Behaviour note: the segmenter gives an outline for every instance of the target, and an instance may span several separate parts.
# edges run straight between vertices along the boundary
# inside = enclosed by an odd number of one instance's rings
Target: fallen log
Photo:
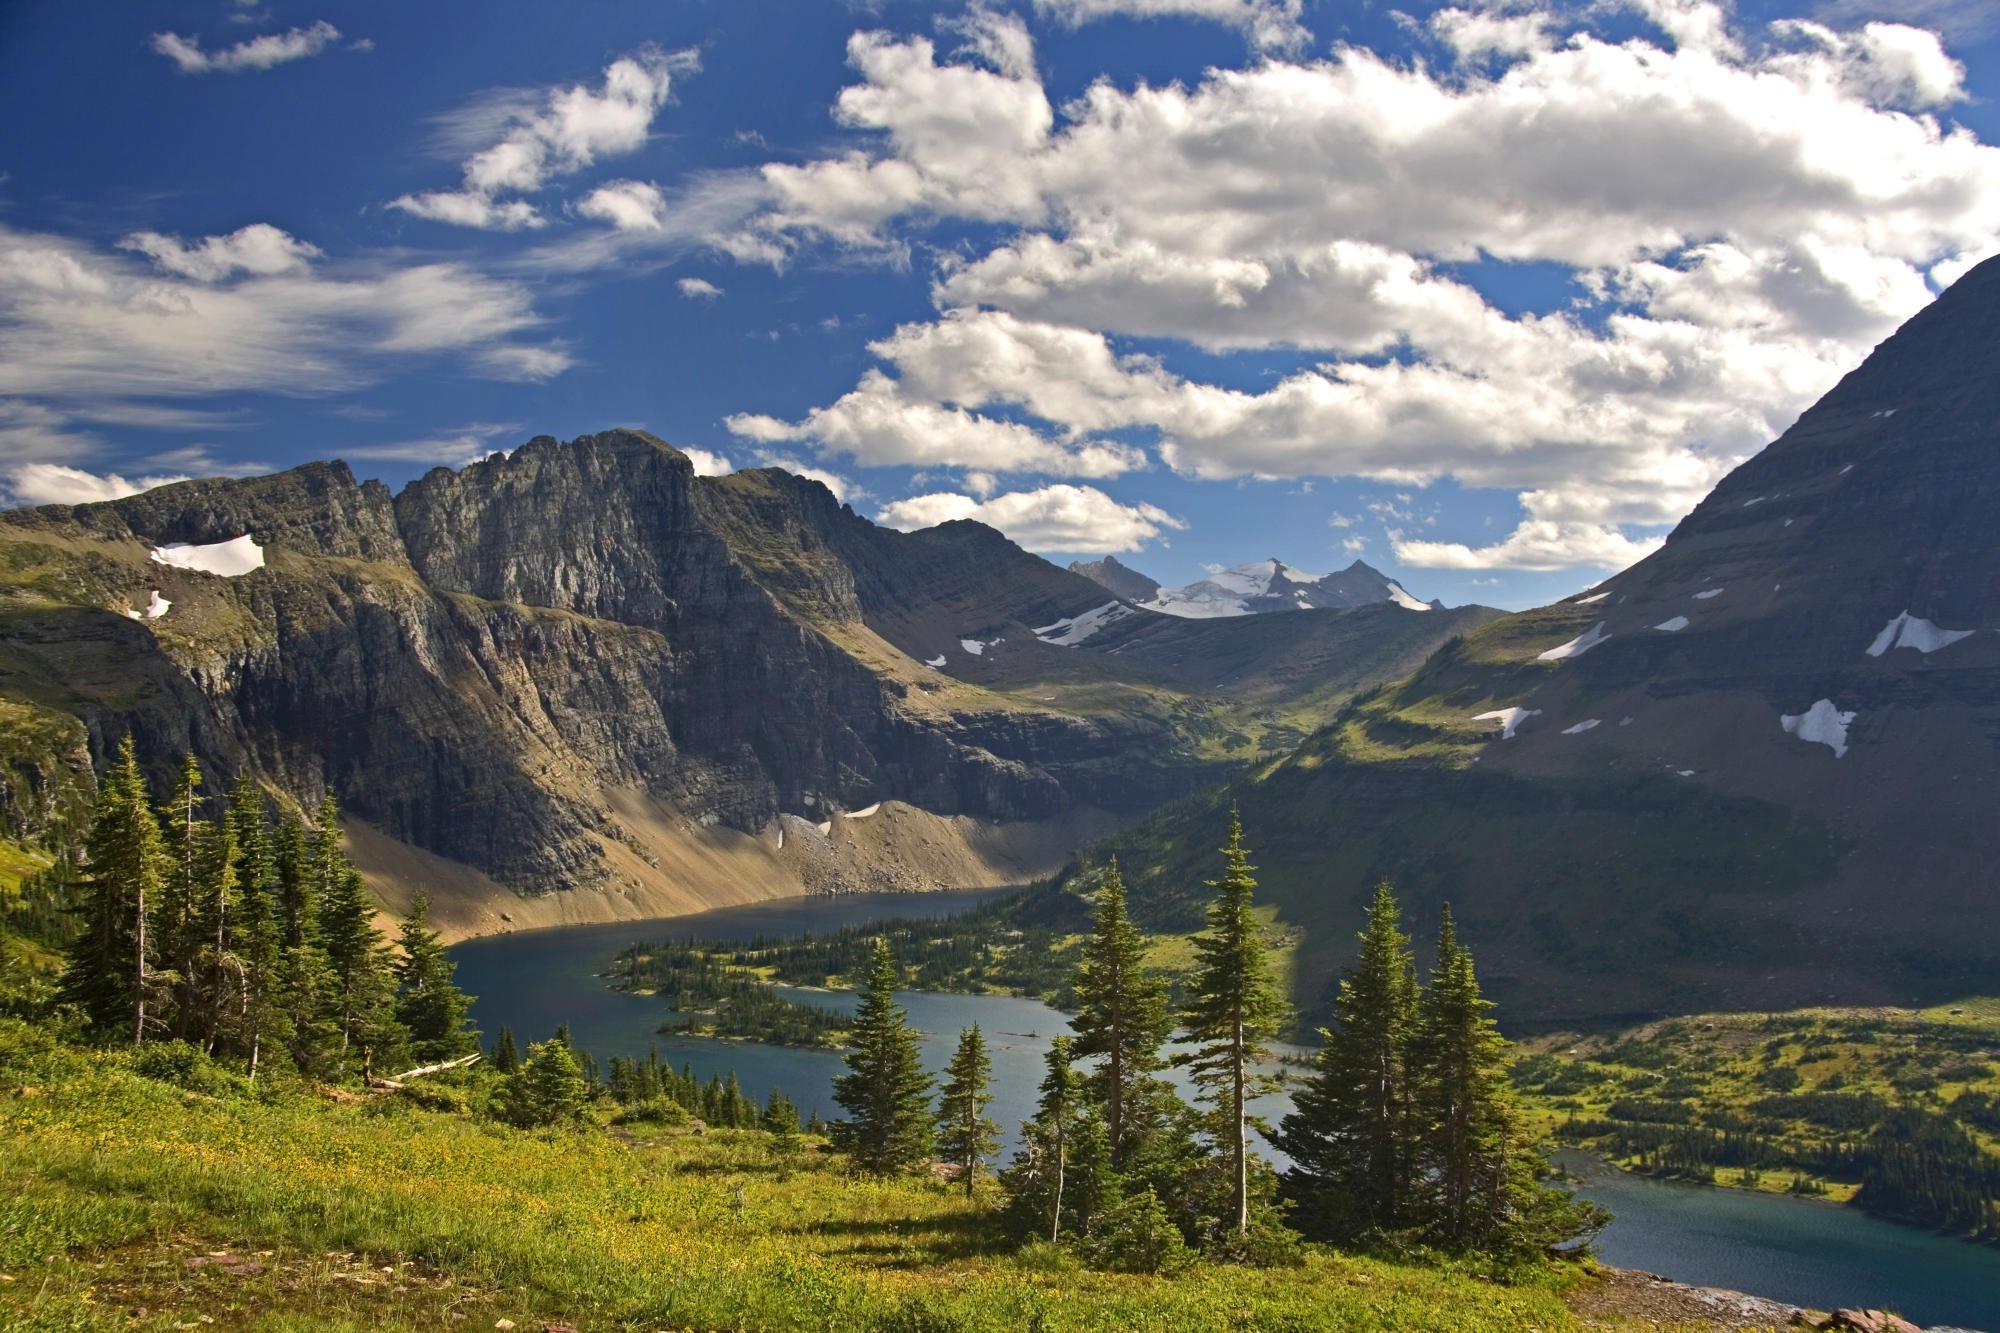
[[[399,1090],[409,1080],[469,1065],[481,1059],[481,1053],[476,1053],[453,1060],[415,1068],[389,1078],[370,1076],[365,1079],[368,1087],[384,1090]]]

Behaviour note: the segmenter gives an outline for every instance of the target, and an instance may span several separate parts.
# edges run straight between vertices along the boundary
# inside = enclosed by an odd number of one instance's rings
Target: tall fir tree
[[[88,872],[82,883],[82,928],[71,944],[61,994],[80,1007],[94,1031],[102,1037],[122,1036],[139,1045],[148,1033],[148,1004],[153,992],[153,941],[149,936],[151,914],[156,910],[168,868],[167,856],[132,739],[125,737],[100,786],[97,809],[87,841]]]
[[[297,812],[290,812],[279,824],[274,841],[273,854],[278,880],[278,898],[281,948],[289,952],[318,942],[318,897],[314,890],[310,853],[303,824]]]
[[[1115,858],[1108,868],[1098,893],[1092,935],[1085,941],[1083,958],[1075,983],[1078,1011],[1072,1023],[1076,1055],[1102,1057],[1090,1084],[1104,1110],[1104,1122],[1114,1162],[1126,1163],[1144,1127],[1142,1111],[1150,1104],[1146,1085],[1161,1066],[1160,1048],[1169,1034],[1170,1023],[1165,982],[1144,968],[1144,941],[1127,914],[1126,891]]]
[[[338,1029],[341,1053],[349,1058],[368,1050],[385,1057],[401,1035],[394,1021],[395,983],[386,945],[374,921],[376,908],[359,874],[350,867],[339,847],[338,807],[330,792],[323,801],[309,847],[309,879],[318,898],[318,934],[333,984],[333,1020]]]
[[[1459,943],[1448,904],[1442,912],[1436,962],[1420,1003],[1413,1053],[1416,1118],[1420,1134],[1416,1176],[1425,1189],[1425,1227],[1446,1248],[1535,1255],[1552,1245],[1595,1234],[1610,1218],[1599,1206],[1542,1182],[1549,1169],[1542,1146],[1530,1137],[1521,1121],[1509,1073],[1513,1051],[1491,1016],[1494,1005],[1481,994],[1470,952]]]
[[[877,938],[850,1039],[852,1049],[845,1061],[850,1072],[835,1079],[833,1096],[849,1117],[834,1126],[836,1146],[849,1153],[862,1169],[885,1174],[917,1169],[929,1160],[932,1148],[932,1118],[929,1095],[933,1080],[921,1067],[917,1037],[893,997],[900,978],[887,939]]]
[[[167,870],[156,917],[159,956],[163,961],[162,980],[171,998],[170,1030],[177,1039],[190,1036],[199,1008],[201,953],[204,941],[200,907],[210,825],[201,815],[201,769],[192,753],[183,756],[180,776],[162,809]]]
[[[238,1003],[232,1036],[246,1058],[250,1080],[254,1081],[266,1047],[281,1047],[289,1033],[280,994],[282,929],[277,868],[266,824],[264,797],[246,770],[231,789],[227,819],[234,860],[233,878],[236,892],[236,919],[222,967],[235,973]]]
[[[959,1044],[946,1070],[946,1081],[941,1094],[937,1121],[939,1150],[942,1159],[959,1170],[968,1199],[973,1196],[978,1175],[999,1144],[1000,1126],[984,1113],[993,1100],[991,1085],[992,1067],[982,1032],[976,1023],[962,1031]]]
[[[1419,1135],[1418,1176],[1425,1184],[1428,1229],[1445,1245],[1458,1248],[1480,1248],[1495,1236],[1505,1215],[1506,1160],[1517,1130],[1507,1075],[1509,1047],[1489,1014],[1493,1006],[1479,991],[1470,954],[1459,945],[1448,903],[1442,910],[1435,963],[1419,1005],[1412,1060],[1416,1122]]]
[[[453,982],[455,968],[438,933],[428,925],[428,892],[419,889],[401,926],[399,946],[402,955],[395,968],[398,991],[396,1018],[407,1030],[412,1057],[429,1061],[453,1059],[479,1049],[478,1034],[468,1028],[469,999]]]
[[[339,1017],[342,1006],[339,982],[322,947],[321,842],[308,837],[298,813],[292,812],[279,824],[274,844],[282,945],[280,991],[291,1056],[301,1071],[315,1077],[332,1077],[345,1053],[344,1033]]]
[[[1335,1240],[1402,1230],[1413,1222],[1415,1164],[1411,1138],[1412,1092],[1408,1058],[1416,1021],[1417,986],[1409,939],[1400,930],[1400,915],[1391,886],[1385,882],[1376,889],[1355,966],[1345,969],[1335,1001],[1333,1026],[1319,1030],[1322,1044],[1310,1076],[1298,1091],[1275,1142],[1294,1162],[1284,1179],[1285,1194],[1296,1202],[1295,1222],[1311,1238]]]
[[[1008,1196],[1008,1214],[1018,1232],[1060,1241],[1066,1214],[1077,1206],[1068,1181],[1074,1136],[1082,1109],[1082,1091],[1069,1036],[1057,1035],[1045,1057],[1045,1070],[1034,1116],[1022,1126],[1020,1150],[1001,1177]]]
[[[1271,1054],[1267,1043],[1276,1037],[1288,1009],[1271,976],[1263,940],[1251,907],[1255,884],[1237,813],[1232,809],[1224,854],[1224,877],[1209,884],[1216,895],[1208,910],[1208,932],[1195,938],[1196,963],[1182,1020],[1186,1037],[1196,1048],[1184,1059],[1211,1108],[1211,1133],[1226,1147],[1231,1173],[1228,1226],[1240,1235],[1248,1233],[1250,1218],[1250,1120],[1246,1104],[1257,1095],[1276,1089],[1276,1079],[1257,1073],[1254,1065]]]

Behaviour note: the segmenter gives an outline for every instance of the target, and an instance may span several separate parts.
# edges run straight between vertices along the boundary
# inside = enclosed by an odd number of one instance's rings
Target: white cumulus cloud
[[[736,470],[731,460],[722,454],[690,446],[676,446],[690,459],[696,476],[715,476],[726,475]]]
[[[153,50],[171,60],[184,73],[237,72],[249,70],[263,70],[316,55],[340,40],[340,33],[333,25],[324,21],[318,21],[305,28],[295,28],[283,33],[260,35],[213,53],[202,50],[199,39],[170,32],[156,33],[152,39]]]
[[[677,280],[676,288],[685,298],[711,300],[722,295],[722,289],[708,280],[698,277],[688,277]]]
[[[1882,20],[1847,28],[1796,19],[1748,31],[1710,0],[1625,0],[1649,35],[1606,37],[1591,28],[1613,9],[1474,4],[1437,11],[1424,27],[1442,58],[1403,63],[1355,46],[1314,61],[1268,58],[1165,86],[1098,81],[1059,110],[1048,102],[1019,21],[987,14],[953,53],[920,36],[860,33],[848,49],[860,80],[839,95],[838,119],[870,137],[816,161],[765,167],[771,202],[740,229],[743,257],[777,262],[816,242],[893,254],[934,218],[1008,223],[1000,241],[939,261],[935,320],[897,329],[850,393],[791,422],[748,411],[729,420],[748,439],[803,440],[863,463],[1101,478],[1144,465],[1147,447],[1181,474],[1199,478],[1348,476],[1514,490],[1527,512],[1520,530],[1496,544],[1407,543],[1422,560],[1544,567],[1630,560],[1673,521],[1973,260],[2000,249],[2000,150],[1934,115],[1965,97],[1963,69],[1932,32]],[[1298,367],[1258,390],[1207,383],[1115,349],[1121,335],[1220,352],[1292,350]],[[1494,266],[1520,262],[1568,274],[1569,291],[1523,313],[1497,308],[1479,285]],[[1112,13],[1267,10],[1297,18],[1293,6],[1046,0],[1044,11],[1080,22]]]
[[[580,215],[603,221],[622,231],[660,231],[664,225],[666,202],[658,187],[646,182],[624,180],[598,187],[575,207]]]
[[[1122,504],[1095,487],[1056,483],[1030,491],[1004,492],[982,500],[950,491],[913,496],[888,504],[876,515],[878,522],[907,531],[956,520],[972,519],[994,527],[1019,544],[1032,550],[1080,553],[1132,552],[1158,537],[1164,529],[1182,529],[1186,524],[1157,506],[1148,503]]]
[[[540,213],[524,200],[503,198],[538,191],[553,178],[576,173],[603,157],[633,152],[645,143],[655,116],[668,100],[674,75],[696,67],[692,53],[666,54],[649,50],[611,62],[596,90],[580,85],[549,89],[534,102],[517,97],[482,104],[456,124],[485,125],[499,136],[463,160],[459,189],[404,195],[392,201],[391,206],[421,217],[472,227],[513,230],[542,224]],[[649,189],[653,204],[659,204],[658,190],[637,182],[620,182],[590,194],[578,210],[622,226],[643,222]]]
[[[9,474],[6,487],[11,502],[19,507],[53,504],[82,504],[118,499],[156,487],[188,479],[178,475],[152,476],[131,480],[114,473],[102,475],[63,465],[32,461],[14,467]]]
[[[318,248],[268,224],[258,223],[226,235],[208,237],[191,246],[177,238],[154,232],[137,232],[120,243],[121,247],[145,254],[166,272],[210,283],[221,281],[240,273],[264,276],[303,272],[323,253]]]

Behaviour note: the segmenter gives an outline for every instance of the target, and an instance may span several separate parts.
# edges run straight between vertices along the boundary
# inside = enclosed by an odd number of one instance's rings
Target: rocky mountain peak
[[[1157,595],[1161,585],[1154,579],[1121,563],[1115,556],[1107,556],[1095,562],[1074,562],[1068,567],[1071,572],[1090,579],[1118,597],[1129,601],[1143,602]]]

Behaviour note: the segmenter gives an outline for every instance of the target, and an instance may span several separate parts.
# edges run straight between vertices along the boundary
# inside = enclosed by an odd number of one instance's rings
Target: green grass
[[[173,1328],[423,1328],[565,1321],[583,1329],[1295,1329],[1484,1331],[1579,1328],[1560,1299],[1575,1270],[1546,1269],[1510,1286],[1467,1272],[1316,1252],[1303,1269],[1270,1271],[1204,1266],[1172,1279],[1091,1273],[1051,1246],[1015,1253],[995,1231],[990,1196],[969,1202],[942,1182],[856,1178],[813,1140],[789,1153],[773,1137],[749,1132],[628,1139],[597,1131],[521,1132],[477,1119],[419,1110],[395,1096],[339,1105],[306,1088],[195,1093],[137,1076],[123,1057],[48,1048],[26,1025],[5,1024],[0,1041],[0,1325],[22,1329]]]

